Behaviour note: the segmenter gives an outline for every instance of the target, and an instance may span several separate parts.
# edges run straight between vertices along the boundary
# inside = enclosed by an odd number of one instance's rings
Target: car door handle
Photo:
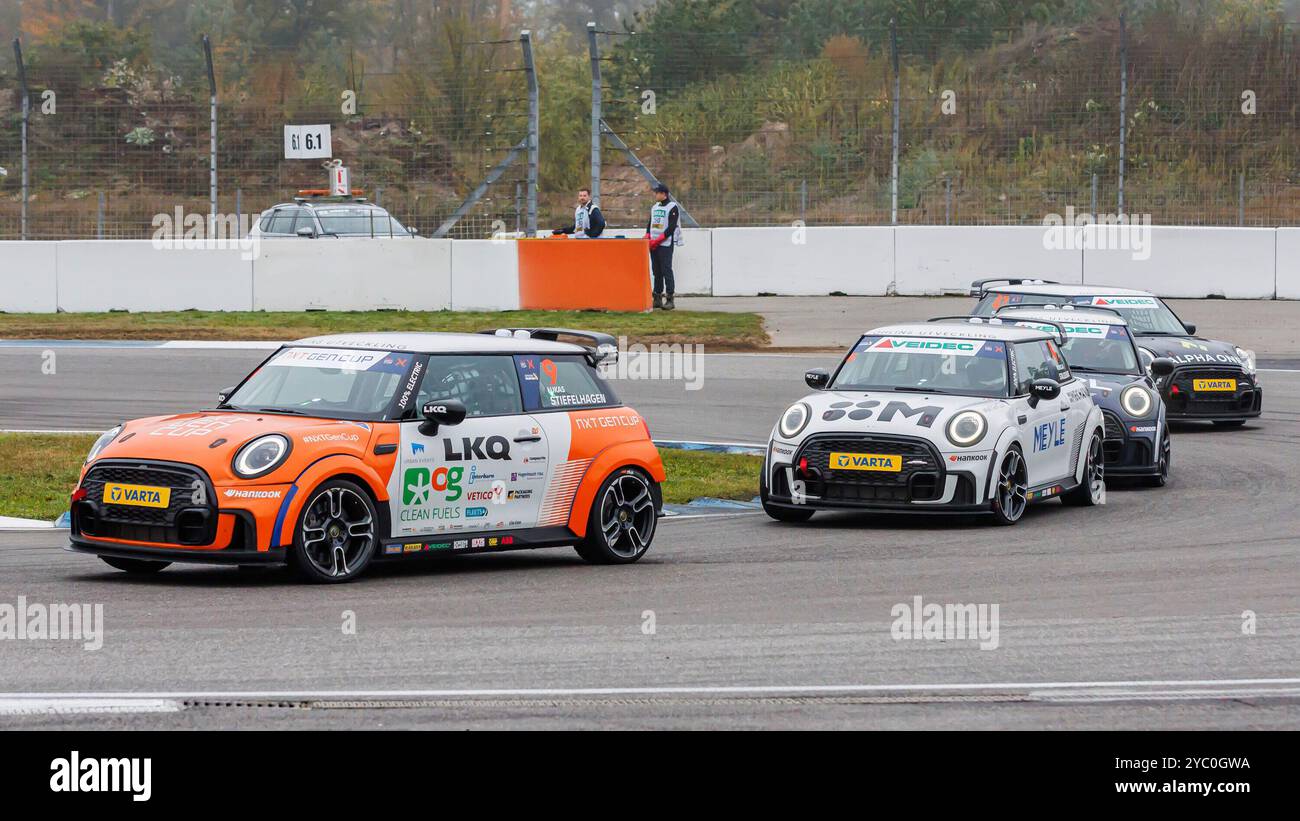
[[[534,435],[530,436],[520,436],[513,439],[514,443],[537,442],[542,438],[538,435]]]
[[[1027,415],[1018,415],[1018,424],[1025,424],[1027,421]]]

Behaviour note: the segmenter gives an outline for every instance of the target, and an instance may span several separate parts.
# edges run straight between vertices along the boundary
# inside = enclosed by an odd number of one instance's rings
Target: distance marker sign
[[[332,157],[331,127],[328,123],[319,125],[284,125],[284,158],[289,159],[315,159]]]

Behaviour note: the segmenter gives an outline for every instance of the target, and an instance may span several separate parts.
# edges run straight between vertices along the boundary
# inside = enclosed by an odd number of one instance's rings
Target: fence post
[[[593,21],[587,23],[587,30],[592,82],[591,149],[591,170],[590,193],[592,202],[599,204],[602,163],[602,140],[600,124],[603,116],[602,105],[602,83],[599,59],[596,25]]]
[[[806,217],[808,190],[808,186],[806,178],[801,180],[800,203],[800,221],[806,224]]]
[[[533,56],[531,34],[530,30],[522,30],[520,38],[527,81],[529,111],[527,143],[527,231],[530,236],[536,235],[538,218],[537,207],[539,107],[538,92],[538,85]]]
[[[1119,149],[1118,167],[1117,216],[1123,218],[1125,211],[1124,195],[1125,175],[1126,141],[1127,74],[1127,43],[1126,12],[1121,12],[1119,20],[1121,77]]]
[[[522,184],[517,181],[515,195],[515,214],[516,220],[515,229],[515,233],[521,233],[523,228],[522,221]]]
[[[1239,193],[1239,205],[1238,209],[1239,213],[1239,226],[1244,227],[1245,221],[1245,209],[1244,205],[1245,197],[1245,170],[1238,171]]]
[[[896,21],[891,17],[890,25],[891,61],[893,73],[892,137],[891,184],[891,225],[898,225],[899,146],[901,82],[899,72],[899,57]]]
[[[944,179],[945,187],[945,225],[951,225],[951,209],[952,195],[951,178],[945,175]]]
[[[29,167],[28,162],[28,130],[30,114],[30,102],[29,91],[21,47],[20,38],[14,38],[13,45],[21,94],[21,209],[20,236],[25,242],[28,238]]]
[[[236,188],[235,210],[236,214],[236,232],[238,237],[242,239],[244,235],[242,224],[242,188]]]
[[[1094,172],[1091,176],[1091,195],[1090,216],[1095,224],[1097,217],[1098,185],[1098,174]]]
[[[97,239],[104,240],[105,197],[105,193],[99,191],[97,199]]]
[[[210,140],[209,163],[209,190],[210,208],[208,237],[215,237],[216,231],[217,209],[217,92],[210,42],[208,35],[202,35],[202,41],[210,92]]]

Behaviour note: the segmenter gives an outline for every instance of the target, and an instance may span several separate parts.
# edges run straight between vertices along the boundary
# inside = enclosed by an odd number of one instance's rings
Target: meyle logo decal
[[[1033,449],[1035,453],[1063,445],[1066,439],[1066,418],[1062,417],[1057,421],[1052,421],[1041,424],[1034,428],[1034,440]]]

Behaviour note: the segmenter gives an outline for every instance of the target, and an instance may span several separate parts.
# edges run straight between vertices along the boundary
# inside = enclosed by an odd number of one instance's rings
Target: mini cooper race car
[[[803,521],[822,509],[964,513],[990,512],[998,524],[1015,524],[1031,501],[1060,497],[1064,503],[1091,506],[1105,502],[1103,411],[1092,401],[1087,385],[1072,374],[1056,342],[1060,334],[991,320],[945,317],[925,323],[892,325],[869,331],[855,344],[832,375],[824,369],[809,370],[804,379],[816,391],[792,405],[781,416],[771,435],[760,481],[761,502],[768,515],[783,522]]]
[[[1119,311],[1103,308],[1067,306],[1060,308],[1024,308],[1013,306],[998,309],[996,317],[1006,322],[1050,332],[1059,327],[1065,331],[1065,340],[1061,347],[1073,373],[1088,384],[1094,401],[1102,408],[1105,429],[1104,452],[1107,477],[1138,476],[1155,486],[1167,485],[1171,466],[1171,444],[1164,404],[1151,377],[1142,367],[1135,344]],[[1157,377],[1166,377],[1174,371],[1174,363],[1166,358],[1155,358],[1148,368]]]
[[[94,443],[71,501],[71,550],[96,554],[113,567],[136,573],[155,572],[176,561],[242,565],[291,564],[309,581],[340,582],[355,578],[373,561],[433,553],[467,553],[571,545],[590,563],[631,563],[645,554],[655,534],[665,472],[643,418],[619,402],[596,368],[617,355],[614,339],[606,335],[559,329],[504,329],[480,334],[412,333],[343,334],[305,339],[280,348],[235,387],[222,392],[217,409],[127,422],[108,431]],[[560,341],[563,336],[593,343],[586,346]]]
[[[1029,306],[1064,303],[1112,308],[1121,313],[1137,341],[1144,364],[1148,369],[1152,360],[1165,356],[1175,363],[1174,374],[1158,378],[1157,386],[1166,404],[1169,421],[1213,421],[1216,425],[1239,426],[1261,414],[1263,391],[1259,383],[1254,353],[1226,342],[1195,337],[1195,325],[1181,321],[1166,303],[1149,292],[1095,285],[1066,285],[1043,280],[1019,279],[981,279],[973,283],[969,294],[980,299],[971,314],[988,317],[1007,305]]]

